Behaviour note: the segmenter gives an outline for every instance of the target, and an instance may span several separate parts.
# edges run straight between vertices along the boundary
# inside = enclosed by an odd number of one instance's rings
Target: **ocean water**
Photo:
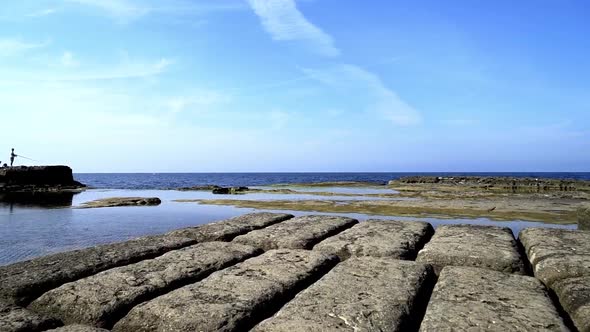
[[[214,195],[208,192],[185,192],[169,189],[188,186],[211,184],[226,186],[249,186],[262,187],[278,183],[299,183],[331,181],[363,181],[381,183],[406,175],[419,175],[424,173],[241,173],[230,174],[214,173],[200,174],[75,174],[75,179],[92,187],[82,193],[47,197],[37,195],[35,200],[27,199],[26,204],[17,198],[0,201],[0,266],[52,253],[126,240],[144,235],[159,234],[175,229],[203,224],[251,212],[253,209],[175,202],[178,199],[251,199],[262,200],[285,199],[318,199],[312,193],[320,188],[296,188],[309,191],[309,195],[284,195],[256,193],[243,195],[224,196]],[[489,220],[485,218],[469,219],[449,219],[372,216],[360,214],[337,214],[353,217],[360,220],[375,219],[420,220],[429,222],[436,226],[442,224],[465,223],[507,226],[516,234],[523,228],[534,226],[576,228],[576,225],[553,225],[516,220],[504,222]],[[101,198],[123,196],[161,197],[162,205],[152,207],[127,207],[88,209],[76,209],[82,203]],[[337,196],[330,196],[331,200],[367,199],[363,197],[338,196],[337,194],[396,193],[386,188],[351,188],[333,187],[320,190],[334,192]],[[590,179],[590,173],[504,173],[502,175],[563,178]],[[299,212],[287,211],[295,215],[319,214],[315,212]],[[436,173],[441,176],[461,175],[457,173]],[[472,174],[483,175],[487,173]]]
[[[165,189],[212,184],[223,186],[263,186],[275,184],[283,184],[342,181],[354,181],[373,182],[379,184],[384,184],[391,180],[406,176],[424,175],[445,176],[460,176],[464,175],[481,176],[501,176],[547,178],[566,179],[590,180],[590,172],[561,172],[557,173],[541,172],[467,173],[399,173],[389,173],[84,173],[74,174],[77,180],[94,188],[113,189]]]

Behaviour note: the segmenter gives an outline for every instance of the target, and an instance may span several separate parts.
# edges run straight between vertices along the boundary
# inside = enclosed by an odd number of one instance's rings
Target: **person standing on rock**
[[[12,168],[15,157],[19,156],[14,153],[14,148],[12,148],[12,150],[10,158],[10,165]]]

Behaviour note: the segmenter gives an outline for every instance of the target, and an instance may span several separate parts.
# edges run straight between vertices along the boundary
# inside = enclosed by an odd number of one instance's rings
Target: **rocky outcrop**
[[[116,197],[110,198],[100,199],[84,203],[77,208],[96,208],[111,207],[134,206],[156,206],[161,204],[161,200],[156,197],[147,198],[141,197]]]
[[[5,301],[0,298],[0,331],[5,332],[20,332],[43,331],[47,329],[56,327],[61,325],[60,321],[33,312]]]
[[[467,186],[491,190],[496,190],[520,192],[568,191],[590,191],[590,181],[537,178],[501,177],[453,176],[444,177],[430,176],[411,176],[402,178],[395,180],[389,181],[390,186],[409,184],[430,184],[460,186]]]
[[[71,168],[66,166],[36,166],[32,167],[22,166],[20,167],[14,167],[0,168],[0,192],[42,192],[46,191],[51,192],[56,191],[81,190],[86,186],[74,180]]]
[[[181,191],[210,191],[221,188],[220,186],[214,185],[198,185],[200,186],[196,186],[186,187],[176,188],[176,190]]]

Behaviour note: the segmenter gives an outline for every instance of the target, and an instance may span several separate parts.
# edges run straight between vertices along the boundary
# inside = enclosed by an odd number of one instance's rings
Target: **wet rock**
[[[327,272],[337,261],[337,257],[312,251],[298,250],[273,250],[239,264],[217,272],[200,282],[186,286],[135,307],[120,321],[115,325],[112,331],[246,331],[259,321],[271,315],[294,294]]]
[[[281,248],[298,249],[310,249],[317,243],[328,237],[336,234],[352,226],[359,222],[357,220],[345,217],[329,216],[319,216],[305,216],[299,217],[236,237],[233,241],[254,246],[266,250]]]
[[[98,208],[111,207],[134,206],[156,206],[161,204],[161,200],[156,197],[144,198],[146,197],[115,197],[111,198],[100,199],[88,202],[83,203],[79,208]]]
[[[31,260],[0,267],[0,296],[19,304],[25,305],[50,289],[58,287],[67,282],[73,281],[115,267],[125,265],[158,256],[172,250],[195,244],[196,240],[163,235],[165,236],[148,236],[125,242],[102,245],[90,248],[55,254]]]
[[[0,192],[50,192],[66,190],[79,190],[86,187],[73,179],[72,170],[66,166],[36,166],[32,167],[22,166],[16,167],[0,168]]]
[[[210,191],[221,188],[220,186],[214,185],[203,185],[201,186],[184,187],[178,188],[175,190],[182,191]]]
[[[75,324],[73,325],[68,325],[54,329],[46,331],[48,332],[99,332],[108,332],[108,330],[100,328],[92,327],[83,325]]]
[[[253,331],[262,332],[335,331],[400,331],[415,330],[419,325],[421,316],[415,312],[423,312],[420,307],[426,305],[430,288],[434,281],[434,274],[430,266],[413,262],[396,260],[388,258],[354,257],[340,264],[314,284],[300,293],[273,316],[256,326]]]
[[[570,278],[558,281],[553,284],[553,288],[558,297],[561,304],[565,311],[569,314],[578,330],[582,332],[590,332],[590,275],[582,277]]]
[[[240,194],[245,192],[249,190],[249,188],[247,187],[228,187],[226,188],[214,188],[212,191],[213,194]]]
[[[221,242],[207,242],[169,252],[157,258],[113,269],[73,282],[61,286],[44,294],[32,303],[29,308],[37,312],[46,314],[51,317],[57,318],[67,324],[78,323],[107,328],[111,326],[123,315],[135,305],[157,295],[202,278],[213,272],[234,264],[261,252],[253,247],[233,243]]]
[[[535,276],[550,287],[556,281],[563,279],[590,275],[590,231],[581,231],[560,229],[540,228],[527,228],[520,232],[519,237],[525,249],[534,271]]]
[[[525,274],[525,267],[518,250],[516,242],[510,229],[490,226],[458,225],[444,225],[437,228],[435,233],[431,240],[418,254],[416,261],[432,264],[437,273],[445,266],[464,266],[477,267],[510,273]]]
[[[0,299],[0,331],[5,332],[21,332],[42,331],[62,325],[59,321],[38,314]]]
[[[237,236],[278,223],[293,218],[293,215],[287,214],[261,212],[263,213],[256,213],[248,214],[225,220],[207,224],[196,227],[186,228],[173,231],[167,234],[170,236],[191,238],[199,242],[214,241],[230,241]]]
[[[356,225],[349,229],[327,239],[314,246],[314,250],[318,250],[327,253],[336,254],[342,259],[346,259],[351,256],[359,256],[388,257],[400,259],[415,259],[418,250],[430,239],[434,231],[430,224],[423,222],[412,222],[381,220],[367,220]]]
[[[442,271],[433,292],[419,331],[568,331],[541,282],[534,278],[477,268],[455,267],[445,267]]]
[[[590,232],[590,205],[586,205],[578,208],[577,213],[578,225],[578,229],[581,230],[589,230]]]

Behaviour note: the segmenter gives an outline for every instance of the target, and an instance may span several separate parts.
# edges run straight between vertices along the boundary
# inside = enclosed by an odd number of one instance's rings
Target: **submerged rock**
[[[100,199],[88,202],[82,204],[79,208],[95,208],[110,207],[133,206],[155,206],[161,204],[161,200],[156,197],[147,198],[141,197],[116,197],[110,198]]]

